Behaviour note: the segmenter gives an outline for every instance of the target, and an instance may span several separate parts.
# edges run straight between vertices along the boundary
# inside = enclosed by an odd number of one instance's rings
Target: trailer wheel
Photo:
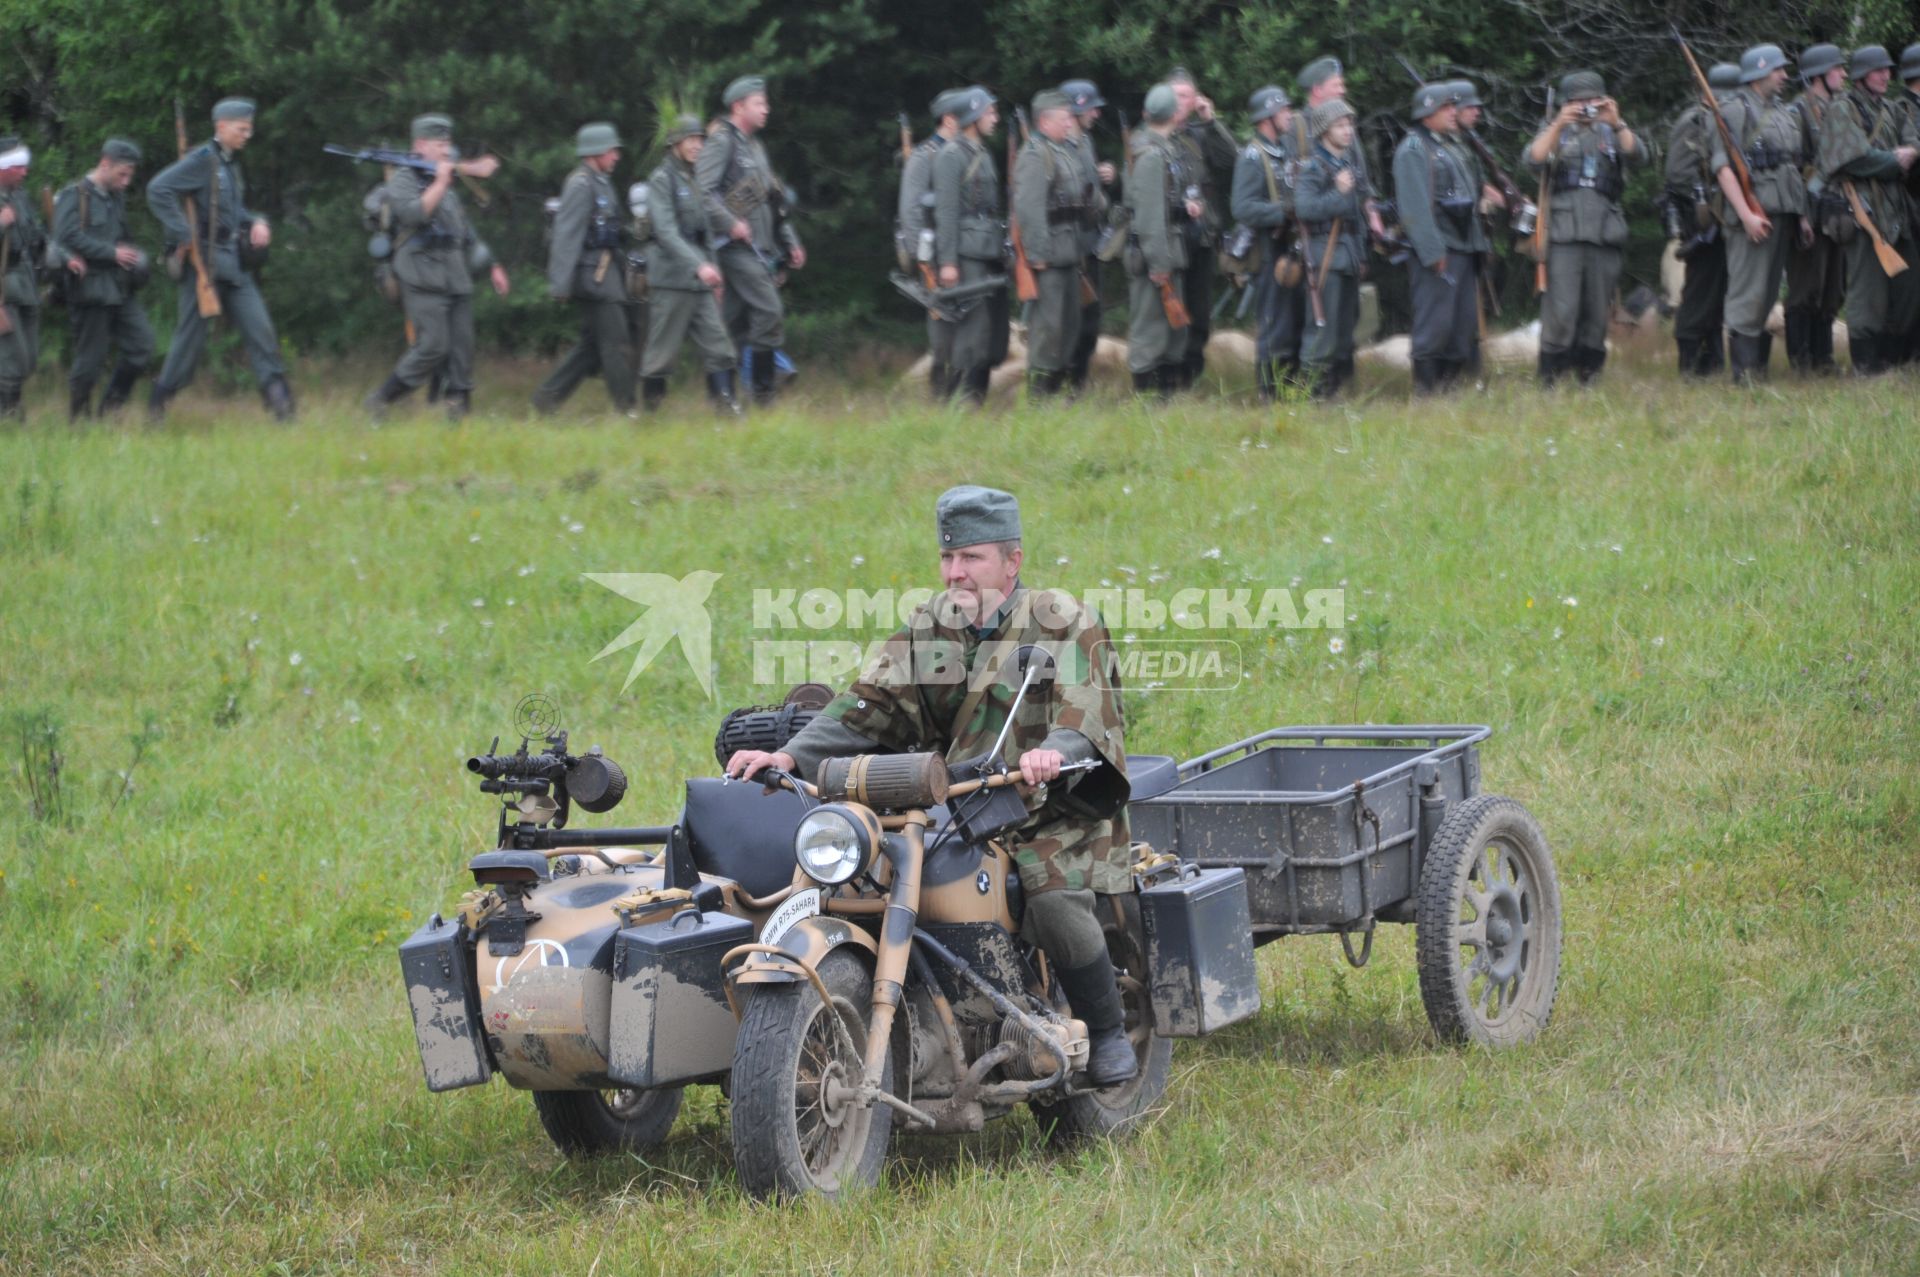
[[[1033,1103],[1033,1113],[1053,1146],[1064,1149],[1088,1140],[1125,1134],[1163,1098],[1170,1069],[1172,1041],[1153,1033],[1142,932],[1136,895],[1108,897],[1117,902],[1128,924],[1123,931],[1117,919],[1105,919],[1103,924],[1124,1007],[1126,1032],[1134,1044],[1139,1071],[1134,1079],[1106,1089],[1072,1096],[1051,1104]]]
[[[1416,947],[1421,996],[1431,1025],[1442,1041],[1505,1047],[1532,1041],[1547,1024],[1555,1000],[1562,934],[1560,893],[1549,847],[1539,825],[1518,801],[1498,795],[1481,795],[1456,803],[1444,817],[1422,867],[1416,911]]]
[[[682,1088],[676,1086],[649,1090],[625,1089],[601,1091],[534,1091],[531,1096],[540,1122],[555,1146],[569,1157],[582,1158],[617,1152],[648,1151],[665,1139],[682,1105]]]

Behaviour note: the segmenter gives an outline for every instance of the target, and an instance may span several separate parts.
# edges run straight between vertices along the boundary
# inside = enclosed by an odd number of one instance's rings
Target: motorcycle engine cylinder
[[[1065,1025],[1049,1024],[1047,1037],[1036,1036],[1019,1020],[1007,1019],[1000,1024],[999,1043],[1015,1048],[1015,1055],[1004,1067],[1009,1075],[1031,1080],[1051,1077],[1064,1055],[1069,1073],[1077,1066],[1075,1057],[1083,1065],[1086,1052],[1086,1035],[1082,1025],[1076,1042],[1071,1029]]]

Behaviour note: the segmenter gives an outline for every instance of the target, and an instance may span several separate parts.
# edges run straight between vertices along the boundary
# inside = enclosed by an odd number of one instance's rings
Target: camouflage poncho
[[[916,611],[902,629],[885,642],[856,683],[821,714],[888,752],[937,751],[952,764],[978,758],[993,746],[1021,680],[1013,656],[1021,645],[1038,644],[1054,655],[1058,675],[1049,689],[1030,691],[1016,716],[1001,757],[1010,769],[1025,751],[1046,746],[1086,756],[1078,742],[1054,735],[1064,729],[1082,736],[1103,765],[1026,795],[1032,820],[1008,838],[1028,892],[1065,889],[1119,892],[1130,887],[1129,841],[1123,812],[1127,794],[1121,691],[1108,635],[1098,616],[1065,592],[1014,588],[997,627],[984,637],[956,616],[944,592]],[[841,752],[841,742],[808,728],[787,746],[805,771],[827,754]]]

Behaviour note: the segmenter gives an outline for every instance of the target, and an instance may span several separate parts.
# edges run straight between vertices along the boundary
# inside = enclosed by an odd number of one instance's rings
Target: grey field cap
[[[1332,77],[1343,74],[1343,68],[1339,59],[1326,55],[1307,64],[1300,73],[1298,79],[1299,86],[1304,90],[1310,90]]]
[[[212,109],[212,118],[214,122],[253,118],[256,113],[256,105],[252,100],[239,97],[230,97],[218,101]]]
[[[1879,45],[1867,45],[1854,50],[1849,69],[1850,75],[1859,76],[1874,70],[1892,68],[1895,64],[1885,48]]]
[[[955,549],[983,543],[1019,540],[1022,536],[1018,503],[1013,495],[1004,491],[971,484],[952,487],[938,497],[935,520],[941,549]]]
[[[1809,47],[1803,51],[1798,60],[1799,74],[1804,81],[1819,77],[1844,64],[1844,55],[1838,47],[1830,43],[1821,43]]]
[[[1761,44],[1748,49],[1741,55],[1741,81],[1742,85],[1753,83],[1789,65],[1789,61],[1781,48],[1773,44]]]
[[[1249,108],[1252,122],[1256,124],[1271,118],[1291,105],[1290,100],[1282,88],[1270,85],[1255,90],[1249,97]]]
[[[623,143],[614,125],[607,122],[594,122],[582,126],[577,132],[575,142],[576,155],[583,158],[597,156],[622,147]]]
[[[451,140],[453,133],[453,123],[449,115],[438,113],[429,113],[414,117],[411,126],[411,137],[416,140],[431,139]]]
[[[1412,118],[1416,121],[1424,120],[1440,109],[1455,104],[1450,85],[1442,84],[1421,85],[1413,94],[1412,103]]]
[[[1565,75],[1560,84],[1561,99],[1568,101],[1605,97],[1606,93],[1604,81],[1599,73],[1589,70],[1580,70]]]
[[[102,157],[117,163],[139,163],[143,157],[140,148],[132,141],[118,137],[106,139],[101,150]]]
[[[1174,117],[1177,109],[1177,99],[1171,86],[1166,84],[1157,84],[1147,93],[1143,106],[1143,113],[1148,123],[1166,123]]]
[[[728,84],[722,95],[722,105],[729,107],[743,99],[756,93],[766,94],[766,82],[763,77],[755,75],[746,75],[737,78]]]
[[[946,116],[955,113],[956,105],[964,96],[965,92],[964,88],[949,88],[942,91],[934,97],[929,107],[930,116],[937,122]]]
[[[1738,88],[1741,82],[1741,69],[1737,64],[1727,63],[1717,63],[1710,68],[1707,74],[1709,86],[1714,89],[1724,89],[1728,90]]]

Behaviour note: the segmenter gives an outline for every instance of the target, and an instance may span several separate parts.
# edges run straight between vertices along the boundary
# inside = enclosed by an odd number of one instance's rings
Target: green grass
[[[1920,702],[1914,382],[1694,389],[1629,362],[1597,393],[1542,397],[1516,378],[1483,395],[1409,407],[1400,379],[1357,406],[1269,415],[1204,399],[1153,410],[1108,399],[1053,413],[930,414],[911,398],[812,386],[779,414],[718,426],[682,393],[678,415],[648,426],[578,419],[361,422],[352,405],[377,374],[333,378],[297,430],[189,407],[172,434],[37,423],[0,437],[0,748],[10,801],[1,845],[0,1272],[487,1272],[1912,1272],[1920,1267],[1920,1020],[1916,1020]],[[1490,722],[1484,785],[1526,802],[1555,846],[1567,914],[1562,989],[1552,1028],[1534,1047],[1499,1055],[1438,1048],[1420,1011],[1409,928],[1386,928],[1369,969],[1350,971],[1326,937],[1261,950],[1266,1007],[1251,1023],[1178,1049],[1165,1110],[1135,1139],[1061,1158],[1022,1115],[971,1138],[905,1141],[881,1190],[845,1208],[754,1206],[731,1179],[725,1105],[701,1089],[656,1158],[572,1166],[549,1148],[525,1098],[501,1086],[431,1097],[420,1082],[393,949],[426,912],[452,902],[493,815],[458,763],[508,726],[523,692],[546,690],[634,776],[625,822],[671,816],[681,776],[712,772],[711,735],[726,707],[778,698],[749,680],[752,588],[928,585],[932,498],[962,479],[1004,484],[1024,501],[1034,583],[1345,587],[1350,620],[1338,655],[1317,630],[1253,641],[1239,693],[1135,695],[1129,744],[1184,756],[1275,724],[1358,720]],[[627,655],[589,661],[638,611],[580,573],[716,570],[714,703],[671,649],[623,695]],[[513,384],[482,387],[483,405],[525,402]],[[56,802],[43,749],[61,755]]]

